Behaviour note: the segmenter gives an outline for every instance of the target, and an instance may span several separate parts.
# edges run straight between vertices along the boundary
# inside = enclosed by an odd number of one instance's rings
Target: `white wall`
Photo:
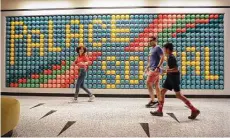
[[[52,89],[44,88],[5,88],[5,53],[4,55],[5,47],[5,16],[18,16],[35,15],[39,15],[72,14],[88,14],[92,13],[96,14],[103,13],[224,13],[225,15],[224,21],[225,31],[225,61],[225,76],[224,80],[225,82],[224,86],[224,90],[184,90],[184,94],[205,95],[203,94],[212,95],[230,95],[230,82],[229,80],[230,76],[230,72],[227,71],[230,70],[230,64],[226,63],[230,60],[230,55],[226,52],[230,50],[230,39],[228,39],[230,35],[230,29],[227,24],[230,24],[230,8],[166,8],[168,9],[162,8],[144,8],[140,9],[86,9],[82,10],[78,9],[74,10],[49,10],[49,12],[45,11],[18,11],[2,12],[1,19],[1,40],[1,67],[2,65],[1,72],[1,92],[23,92],[27,93],[31,92],[42,93],[73,93],[74,91],[73,89],[59,88],[50,88]],[[181,1],[173,2],[166,1],[166,3],[162,3],[162,2],[158,0],[154,4],[151,0],[145,1],[140,1],[140,0],[129,2],[123,0],[123,2],[118,2],[121,0],[116,0],[116,2],[109,3],[105,1],[101,3],[97,2],[93,0],[89,0],[82,2],[78,1],[66,1],[68,2],[72,2],[70,5],[62,3],[64,1],[56,1],[56,3],[52,0],[49,5],[48,2],[40,1],[36,0],[31,2],[32,1],[21,0],[17,1],[11,0],[2,0],[2,9],[15,9],[40,8],[77,7],[82,6],[86,7],[97,6],[143,6],[167,6],[171,5],[178,6],[208,6],[225,6],[230,5],[229,1],[225,0],[222,2],[215,2],[214,0],[208,1],[200,0],[193,3]],[[112,94],[147,94],[147,90],[133,90],[125,89],[121,90],[115,89],[96,89],[92,92],[103,94],[101,93]],[[12,1],[16,2],[13,5]],[[172,92],[168,94],[173,94]],[[128,4],[132,3],[132,5]],[[56,4],[56,6],[53,5]]]
[[[228,0],[2,0],[2,7],[1,5],[2,10],[15,9],[30,9],[51,8],[64,8],[83,7],[111,7],[138,6],[228,6],[230,5],[230,1]]]

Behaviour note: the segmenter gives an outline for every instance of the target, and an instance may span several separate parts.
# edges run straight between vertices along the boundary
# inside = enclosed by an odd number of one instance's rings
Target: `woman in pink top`
[[[86,53],[87,51],[88,50],[84,47],[77,47],[76,52],[77,50],[78,55],[74,63],[75,64],[79,67],[78,74],[78,80],[77,80],[75,93],[74,100],[75,102],[79,101],[76,99],[78,98],[79,90],[81,87],[89,96],[89,100],[87,101],[92,102],[94,100],[95,96],[84,86],[84,82],[87,70],[89,63],[89,59]]]

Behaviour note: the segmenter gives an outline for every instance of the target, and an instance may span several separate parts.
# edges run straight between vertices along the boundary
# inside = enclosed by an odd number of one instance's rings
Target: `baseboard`
[[[0,137],[11,137],[13,133],[13,130],[10,130],[10,131]]]
[[[43,96],[60,97],[72,97],[75,95],[73,94],[57,93],[22,93],[6,92],[1,92],[1,95],[10,96]],[[139,94],[141,95],[135,94],[95,94],[96,97],[106,97],[111,98],[109,97],[114,98],[148,98],[149,96],[145,94]],[[186,97],[191,98],[230,98],[230,95],[185,95]],[[166,98],[175,98],[175,95],[166,95]],[[85,94],[79,94],[79,96],[83,97],[87,97],[89,95]]]

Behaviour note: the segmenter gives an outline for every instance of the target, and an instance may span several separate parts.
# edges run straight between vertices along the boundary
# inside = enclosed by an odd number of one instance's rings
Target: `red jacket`
[[[89,62],[89,60],[88,56],[84,54],[85,55],[80,56],[79,55],[75,61],[75,64],[80,68],[82,68],[87,69],[88,65],[84,65],[80,62],[84,62],[85,64],[85,62]],[[89,64],[90,63],[88,63],[88,64]]]

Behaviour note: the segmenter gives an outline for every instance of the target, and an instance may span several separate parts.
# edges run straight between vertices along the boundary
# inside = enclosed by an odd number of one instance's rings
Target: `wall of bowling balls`
[[[101,89],[142,89],[146,88],[144,72],[149,52],[148,41],[153,36],[158,36],[158,45],[162,46],[165,42],[172,42],[175,46],[175,52],[181,72],[181,87],[184,89],[224,89],[224,14],[125,14],[96,14],[94,15],[82,15],[22,16],[6,17],[6,49],[5,53],[6,65],[6,87],[33,88],[73,88],[75,82],[78,77],[78,67],[71,64],[76,58],[77,54],[74,49],[78,46],[87,46],[89,58],[92,62],[89,67],[87,78],[85,82],[88,88]],[[166,76],[162,74],[161,83],[165,80]],[[166,66],[166,61],[163,65]]]

